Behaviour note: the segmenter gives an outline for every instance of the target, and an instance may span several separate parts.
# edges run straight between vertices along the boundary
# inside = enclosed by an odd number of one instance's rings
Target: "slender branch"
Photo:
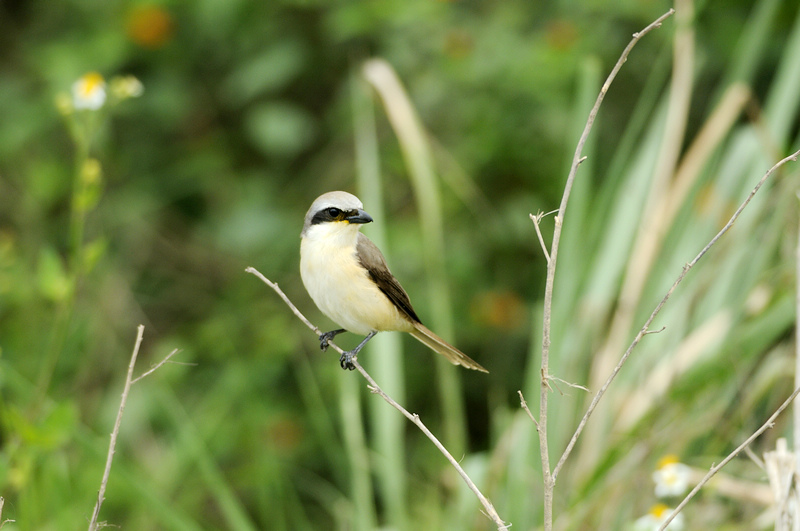
[[[485,497],[457,461],[446,448],[430,431],[420,419],[418,415],[409,412],[384,392],[362,366],[358,362],[354,357],[352,361],[355,367],[368,382],[368,387],[372,393],[377,394],[393,407],[399,411],[422,431],[434,444],[456,470],[481,503],[490,519],[497,525],[498,530],[507,530],[509,526],[500,518],[489,499]],[[256,276],[277,293],[289,307],[294,314],[309,328],[319,335],[321,331],[307,319],[296,307],[280,288],[277,284],[268,279],[253,267],[249,267],[244,270]],[[328,345],[343,354],[343,350],[331,341]]]
[[[551,474],[547,436],[547,414],[549,385],[547,384],[550,346],[552,299],[556,267],[563,220],[577,170],[583,159],[582,152],[602,102],[613,81],[635,44],[645,35],[662,24],[664,20],[674,14],[674,9],[671,9],[641,31],[634,34],[632,39],[626,47],[603,85],[589,116],[576,148],[559,209],[556,219],[554,233],[547,270],[544,299],[542,354],[541,364],[542,380],[540,394],[540,411],[539,420],[541,427],[539,435],[544,485],[544,521],[545,531],[552,530],[552,507],[555,476]]]
[[[152,373],[166,363],[173,356],[180,350],[174,349],[169,355],[148,371],[137,378],[133,379],[133,373],[140,346],[143,338],[144,325],[139,325],[137,329],[137,335],[134,347],[129,364],[120,404],[113,430],[110,437],[110,442],[104,471],[97,497],[97,499],[89,525],[89,531],[95,531],[99,528],[98,519],[100,510],[105,498],[105,493],[115,452],[117,440],[121,423],[129,392],[132,385]]]
[[[131,357],[129,365],[120,405],[113,430],[110,437],[110,441],[106,463],[100,487],[98,492],[97,499],[89,526],[89,531],[95,531],[98,526],[98,518],[100,509],[105,498],[104,497],[113,459],[120,426],[129,391],[132,384],[132,377],[135,364],[143,337],[144,325],[139,325],[137,331],[137,335],[134,348]]]
[[[723,467],[747,447],[757,438],[767,430],[772,428],[776,419],[792,402],[800,393],[800,387],[798,387],[769,418],[765,423],[717,465],[714,465],[704,477],[673,511],[669,517],[664,521],[658,531],[664,531],[671,522],[706,483]]]
[[[545,213],[540,212],[535,215],[533,214],[528,214],[534,224],[535,229],[541,247],[544,255],[548,264],[549,264],[550,260],[550,256],[542,234],[540,227],[540,223],[544,216],[555,213],[558,211],[552,211],[545,214]]]
[[[175,355],[181,351],[177,348],[172,351],[163,359],[155,365],[150,369],[138,377],[131,381],[131,386],[154,372],[169,361]],[[181,365],[194,365],[196,364],[171,362]]]
[[[721,237],[731,228],[742,212],[769,177],[785,164],[790,161],[796,161],[800,153],[800,149],[778,162],[768,170],[725,225],[695,257],[692,261],[685,265],[681,272],[633,340],[603,385],[598,391],[580,422],[575,432],[553,471],[553,476],[556,477],[575,445],[588,420],[602,397],[634,349],[645,335],[652,332],[648,329],[678,285],[682,282],[685,276]]]
[[[521,406],[528,415],[535,425],[537,430],[540,430],[539,424],[529,408],[521,390],[518,390],[518,394],[520,398]]]

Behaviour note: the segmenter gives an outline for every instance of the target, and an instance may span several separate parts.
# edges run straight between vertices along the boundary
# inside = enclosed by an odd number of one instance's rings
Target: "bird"
[[[391,272],[382,253],[376,245],[359,231],[362,226],[374,220],[365,210],[362,203],[355,195],[342,191],[332,191],[319,196],[311,205],[305,216],[300,245],[300,270],[302,282],[314,303],[324,314],[341,327],[319,335],[320,347],[324,352],[335,335],[348,331],[365,337],[354,349],[344,352],[340,358],[340,366],[344,369],[354,370],[353,362],[362,348],[380,331],[405,331],[434,351],[444,356],[453,364],[488,373],[485,368],[427,328],[419,319],[406,292]]]

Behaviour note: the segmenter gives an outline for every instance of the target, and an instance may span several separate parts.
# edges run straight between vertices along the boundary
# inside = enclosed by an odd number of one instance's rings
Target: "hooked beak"
[[[364,224],[372,222],[373,218],[367,213],[361,209],[357,209],[345,218],[345,220],[352,224]]]

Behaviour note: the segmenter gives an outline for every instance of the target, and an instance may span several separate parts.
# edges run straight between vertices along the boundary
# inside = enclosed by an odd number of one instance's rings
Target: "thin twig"
[[[603,385],[598,391],[587,410],[553,471],[553,477],[557,476],[564,463],[569,456],[586,424],[600,400],[633,350],[649,331],[649,327],[668,300],[676,288],[682,281],[686,275],[719,239],[731,228],[742,212],[769,177],[782,166],[790,161],[796,161],[800,154],[800,150],[779,161],[768,170],[725,225],[695,257],[692,261],[685,265],[677,278],[662,299],[657,305],[621,358]]]
[[[521,390],[518,390],[518,394],[521,402],[521,406],[528,415],[535,425],[537,430],[540,430],[539,424],[529,408]]]
[[[722,468],[747,447],[757,438],[768,429],[772,428],[776,419],[792,402],[800,393],[800,387],[798,387],[770,417],[765,423],[724,459],[718,464],[713,466],[703,478],[673,511],[667,519],[662,524],[658,531],[664,531],[670,523],[706,483]]]
[[[555,477],[551,472],[547,436],[547,415],[549,387],[546,382],[549,375],[549,361],[552,300],[558,252],[563,222],[570,194],[578,167],[585,159],[582,152],[602,102],[618,72],[627,59],[628,55],[639,39],[662,24],[664,20],[674,14],[675,10],[671,9],[641,31],[634,34],[632,39],[626,47],[604,83],[589,116],[576,148],[556,220],[550,255],[548,262],[544,299],[542,353],[541,364],[543,377],[540,393],[540,410],[539,421],[542,429],[538,430],[539,435],[544,487],[544,529],[548,531],[552,530],[552,508]]]
[[[156,370],[163,365],[174,355],[180,350],[174,349],[167,357],[151,369],[136,379],[133,379],[133,372],[141,343],[143,338],[144,325],[139,325],[137,329],[137,335],[134,347],[129,364],[120,404],[113,430],[111,434],[106,463],[98,494],[97,499],[89,525],[89,531],[96,531],[98,528],[98,519],[100,510],[105,498],[105,493],[115,452],[117,440],[123,414],[126,404],[130,388],[135,383]]]
[[[98,525],[97,521],[101,506],[105,498],[104,497],[114,455],[119,430],[129,391],[132,384],[132,376],[136,360],[143,337],[144,325],[139,325],[137,331],[137,335],[133,352],[131,356],[121,400],[113,430],[110,437],[110,441],[106,463],[100,487],[98,492],[97,499],[89,526],[89,531],[95,531]]]
[[[490,519],[497,525],[498,530],[507,530],[509,526],[500,518],[489,499],[485,497],[457,461],[446,448],[429,430],[420,419],[418,415],[409,412],[383,391],[369,374],[363,368],[354,357],[351,362],[367,381],[369,390],[373,393],[378,395],[412,422],[428,437],[456,470],[481,503]],[[319,335],[321,331],[303,315],[283,292],[276,283],[272,282],[253,267],[249,267],[244,270],[256,276],[277,293],[289,307],[294,314],[309,328]],[[328,345],[343,354],[343,350],[331,341]]]
[[[590,392],[589,388],[576,383],[569,382],[560,378],[550,375],[549,378],[550,380],[561,383],[569,387],[581,390],[585,392]],[[563,396],[564,393],[559,390]]]
[[[554,210],[545,214],[546,213],[539,212],[535,215],[530,213],[529,215],[534,224],[535,230],[542,250],[548,264],[549,264],[550,260],[550,255],[541,232],[540,223],[543,218],[544,217],[557,212],[558,211]]]
[[[745,453],[753,462],[760,470],[765,471],[765,463],[749,446],[744,449]]]
[[[171,360],[169,359],[181,351],[177,348],[172,351],[163,359],[155,365],[150,369],[138,377],[131,381],[131,385],[135,384],[140,380],[148,376],[160,368],[160,367]],[[175,364],[184,365],[196,365],[194,364],[186,363],[180,362],[182,363],[170,362]]]

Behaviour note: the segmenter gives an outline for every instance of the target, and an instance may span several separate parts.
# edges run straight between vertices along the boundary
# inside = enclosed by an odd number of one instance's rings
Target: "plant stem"
[[[547,269],[544,300],[540,402],[539,426],[538,430],[543,473],[544,493],[543,497],[544,525],[545,531],[551,531],[553,519],[552,508],[556,474],[551,473],[547,433],[547,416],[549,387],[549,362],[552,306],[553,290],[562,226],[570,194],[578,167],[583,160],[583,148],[593,125],[600,106],[614,79],[627,58],[631,50],[640,38],[661,25],[663,21],[674,13],[674,8],[668,11],[640,32],[636,33],[621,55],[602,87],[590,114],[576,148],[559,209],[555,219],[555,227]]]

